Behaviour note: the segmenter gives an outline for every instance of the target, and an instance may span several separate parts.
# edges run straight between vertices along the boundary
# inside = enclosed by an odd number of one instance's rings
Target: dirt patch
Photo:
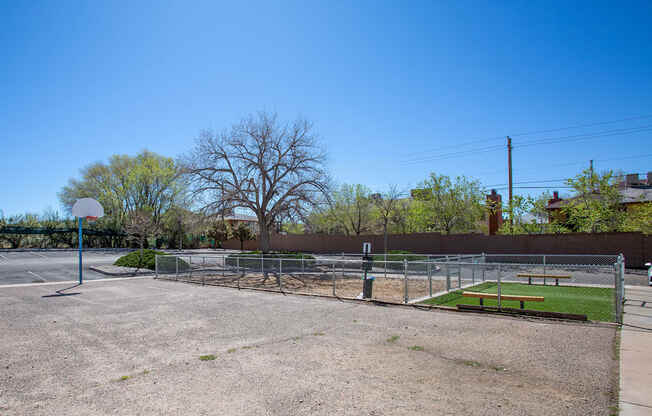
[[[205,275],[195,275],[191,278],[186,277],[182,280],[188,280],[209,285],[220,285],[232,287],[264,289],[274,291],[354,298],[361,294],[363,287],[363,281],[359,275],[336,274],[335,281],[330,273],[301,273],[283,274],[279,281],[277,273],[270,273],[266,276],[260,273],[248,273],[244,275],[221,275],[217,274]],[[388,277],[378,277],[374,280],[373,289],[373,299],[394,302],[404,302],[406,281],[402,278]],[[430,282],[422,277],[416,278],[408,276],[407,289],[409,299],[414,299],[426,296],[430,293]],[[438,280],[432,280],[432,293],[439,292],[445,288],[445,282]]]

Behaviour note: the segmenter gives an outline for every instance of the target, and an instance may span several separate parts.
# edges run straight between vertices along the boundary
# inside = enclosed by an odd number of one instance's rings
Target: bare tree
[[[383,229],[384,241],[384,253],[387,253],[388,245],[388,225],[395,213],[401,193],[396,185],[391,185],[388,191],[384,193],[377,193],[372,195],[371,197],[377,209],[378,217]]]
[[[124,227],[125,231],[129,236],[129,238],[138,242],[140,247],[140,261],[143,262],[143,252],[145,240],[148,238],[157,236],[160,231],[160,225],[158,224],[152,211],[147,209],[140,209],[131,213],[128,218]]]
[[[218,212],[239,207],[251,210],[258,218],[260,250],[267,253],[270,248],[270,232],[276,219],[283,215],[287,217],[302,217],[308,207],[314,203],[319,193],[323,192],[328,182],[324,168],[325,154],[318,145],[311,123],[302,118],[286,125],[279,122],[276,115],[262,112],[255,116],[251,116],[234,125],[230,131],[218,135],[210,131],[202,131],[194,149],[184,160],[184,168],[189,177],[194,194],[202,197],[205,211]]]

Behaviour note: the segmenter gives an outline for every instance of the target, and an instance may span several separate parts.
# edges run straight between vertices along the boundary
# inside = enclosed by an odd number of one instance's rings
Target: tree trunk
[[[267,225],[264,220],[259,219],[259,233],[258,237],[259,243],[259,249],[264,253],[270,252],[270,241],[269,230]]]

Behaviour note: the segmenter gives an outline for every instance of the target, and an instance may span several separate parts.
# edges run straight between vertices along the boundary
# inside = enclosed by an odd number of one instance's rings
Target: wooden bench
[[[524,310],[524,301],[533,302],[544,302],[544,296],[531,296],[509,295],[501,295],[501,300],[505,300],[520,301],[520,308]],[[461,294],[465,297],[480,298],[480,305],[483,305],[483,299],[498,299],[498,295],[496,294],[477,292],[466,292],[466,291]]]
[[[545,280],[546,278],[555,279],[557,287],[559,284],[559,279],[570,279],[572,275],[550,275],[546,274],[528,273],[519,273],[518,272],[517,277],[524,278],[528,278],[528,284],[531,285],[532,279],[533,278],[542,278],[544,279],[544,283],[545,285]]]

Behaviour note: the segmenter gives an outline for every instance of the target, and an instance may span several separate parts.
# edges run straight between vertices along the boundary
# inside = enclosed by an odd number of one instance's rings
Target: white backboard
[[[83,198],[76,201],[72,208],[72,212],[73,216],[82,218],[89,217],[101,217],[105,214],[103,208],[99,202],[92,198]]]

